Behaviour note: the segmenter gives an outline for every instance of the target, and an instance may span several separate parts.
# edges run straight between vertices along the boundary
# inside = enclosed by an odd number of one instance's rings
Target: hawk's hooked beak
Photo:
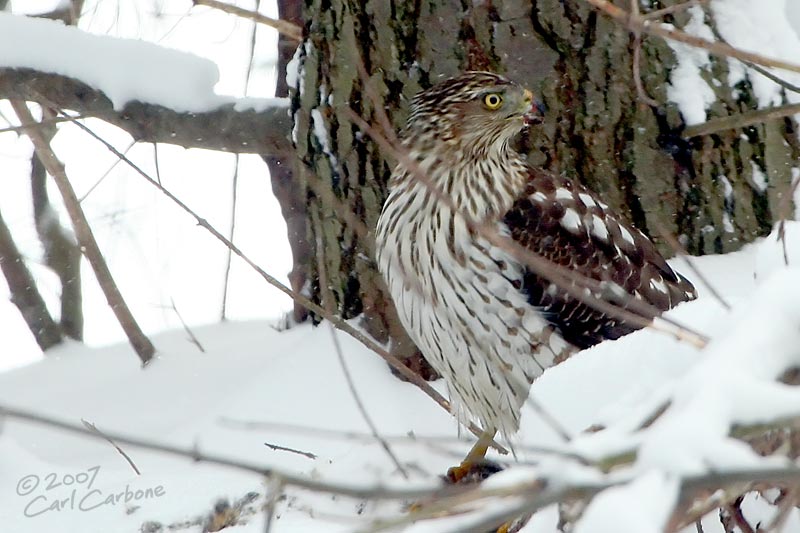
[[[536,99],[531,91],[525,88],[524,93],[524,119],[525,125],[539,124],[543,122],[545,110],[546,110],[544,104]]]

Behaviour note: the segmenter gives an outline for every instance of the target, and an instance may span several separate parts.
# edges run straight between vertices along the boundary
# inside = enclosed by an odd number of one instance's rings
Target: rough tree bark
[[[605,197],[606,201],[650,235],[667,255],[672,252],[660,237],[662,230],[678,236],[685,248],[696,254],[728,252],[768,232],[779,211],[780,200],[791,180],[791,162],[799,154],[793,119],[778,119],[742,129],[732,129],[692,139],[682,138],[684,123],[677,106],[667,101],[668,76],[677,63],[671,48],[657,37],[643,37],[641,79],[646,92],[660,104],[653,108],[638,100],[632,72],[632,35],[581,0],[507,0],[503,2],[348,0],[303,0],[304,40],[294,56],[299,72],[291,93],[294,124],[293,140],[299,162],[295,170],[294,185],[305,192],[307,220],[321,222],[322,235],[314,235],[315,224],[307,223],[304,243],[316,243],[301,260],[312,296],[320,300],[316,255],[321,253],[327,277],[342,316],[351,317],[363,312],[367,329],[380,340],[399,337],[393,311],[369,254],[371,234],[362,236],[341,217],[342,206],[360,217],[371,231],[375,226],[386,191],[386,181],[394,162],[347,118],[348,107],[376,125],[374,104],[366,93],[356,65],[362,60],[372,84],[397,129],[404,123],[409,96],[440,78],[473,68],[502,72],[539,92],[549,111],[546,123],[523,140],[533,163],[577,178]],[[710,117],[733,115],[756,107],[748,80],[731,87],[727,85],[728,62],[714,59],[706,77],[719,99],[710,110]],[[664,19],[680,28],[687,23],[689,15],[685,11]],[[319,190],[334,191],[336,203],[319,194]],[[653,5],[653,10],[680,2],[666,0]],[[706,21],[713,26],[713,17],[706,12]]]

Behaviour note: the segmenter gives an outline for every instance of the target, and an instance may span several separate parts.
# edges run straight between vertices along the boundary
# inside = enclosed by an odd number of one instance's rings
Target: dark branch
[[[84,254],[92,268],[109,305],[144,366],[151,360],[155,352],[155,348],[143,332],[132,315],[113,278],[73,188],[66,174],[64,166],[58,159],[39,128],[33,128],[26,133],[34,145],[35,154],[55,181],[61,194],[66,210],[71,220],[75,234]],[[34,119],[26,104],[17,100],[12,100],[11,104],[21,123],[33,123]]]
[[[0,99],[17,99],[37,101],[42,97],[60,108],[74,110],[85,116],[92,116],[112,124],[128,132],[136,141],[168,143],[190,148],[200,148],[238,153],[252,153],[274,155],[285,155],[292,149],[290,141],[291,121],[286,107],[269,107],[260,111],[235,109],[233,104],[224,105],[213,111],[201,113],[180,113],[159,105],[129,102],[122,111],[115,111],[111,102],[105,94],[73,78],[27,69],[0,68]]]
[[[18,309],[35,338],[38,345],[44,351],[62,342],[62,332],[50,314],[33,278],[13,240],[10,230],[0,215],[0,267],[6,279],[11,295],[11,300]]]

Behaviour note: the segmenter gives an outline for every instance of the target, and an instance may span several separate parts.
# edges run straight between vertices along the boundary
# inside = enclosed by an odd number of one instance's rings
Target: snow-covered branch
[[[200,148],[238,153],[253,153],[273,155],[285,155],[291,148],[288,136],[291,129],[291,122],[286,105],[282,100],[274,99],[274,104],[248,108],[232,103],[204,112],[180,112],[161,105],[132,101],[117,111],[106,94],[70,77],[28,69],[0,68],[0,99],[19,99],[31,101],[47,100],[63,109],[76,111],[83,117],[96,117],[125,130],[137,141],[174,144],[188,148]]]
[[[91,34],[53,21],[0,14],[0,99],[16,99],[42,102],[104,120],[125,130],[137,141],[170,143],[182,146],[243,153],[283,155],[291,149],[289,138],[291,127],[287,99],[237,98],[216,94],[214,89],[220,74],[214,63],[206,59],[146,42]]]

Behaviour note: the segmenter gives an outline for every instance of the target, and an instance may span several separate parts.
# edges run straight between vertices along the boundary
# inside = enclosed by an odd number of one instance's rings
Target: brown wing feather
[[[531,168],[529,183],[525,192],[503,218],[511,237],[525,247],[557,264],[599,281],[613,281],[634,297],[641,299],[663,312],[680,302],[695,299],[696,293],[692,284],[671,268],[645,235],[609,211],[599,198],[584,187],[566,178]],[[521,282],[531,304],[539,307],[550,323],[569,342],[583,349],[606,339],[614,339],[636,330],[637,326],[607,315],[571,297],[567,293],[527,269]]]

